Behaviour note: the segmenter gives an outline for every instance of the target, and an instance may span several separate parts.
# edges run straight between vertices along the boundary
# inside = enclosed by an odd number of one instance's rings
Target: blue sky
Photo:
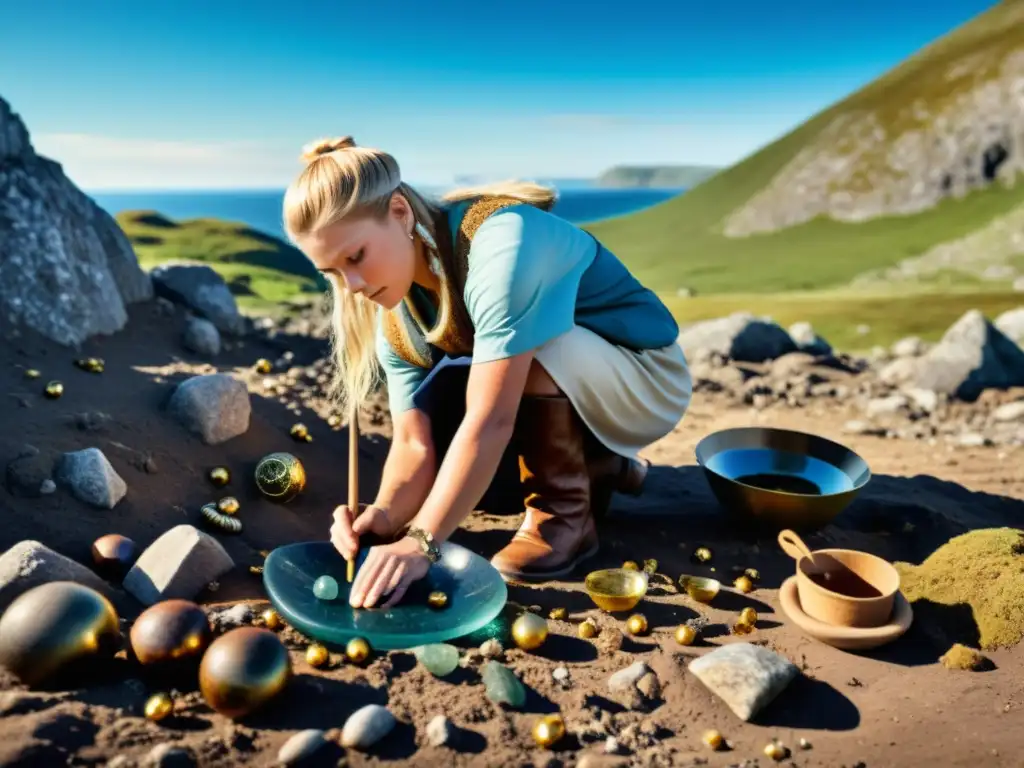
[[[456,174],[491,178],[584,177],[620,163],[732,164],[877,76],[924,45],[993,5],[992,0],[852,0],[842,3],[803,0],[664,3],[450,0],[337,2],[198,0],[166,2],[0,0],[0,94],[26,122],[37,150],[61,162],[74,181],[86,189],[282,188],[297,170],[301,145],[318,136],[352,134],[358,143],[384,148],[397,156],[407,181],[446,185]]]

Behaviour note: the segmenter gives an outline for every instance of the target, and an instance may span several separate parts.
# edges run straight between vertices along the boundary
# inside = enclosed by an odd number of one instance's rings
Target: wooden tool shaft
[[[359,511],[358,462],[358,404],[353,400],[350,410],[349,425],[349,456],[348,479],[348,504],[353,522]],[[350,558],[347,562],[347,579],[350,584],[354,578],[354,558]]]

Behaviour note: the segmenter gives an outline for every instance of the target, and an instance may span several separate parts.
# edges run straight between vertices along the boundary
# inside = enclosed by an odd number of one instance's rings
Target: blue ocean
[[[127,210],[154,210],[172,219],[215,218],[240,222],[271,235],[284,238],[281,222],[281,203],[283,192],[275,190],[262,191],[238,191],[92,192],[88,193],[99,205],[112,214]],[[683,189],[652,189],[571,188],[559,190],[560,197],[553,212],[575,223],[586,223],[631,213],[659,203],[682,193]]]

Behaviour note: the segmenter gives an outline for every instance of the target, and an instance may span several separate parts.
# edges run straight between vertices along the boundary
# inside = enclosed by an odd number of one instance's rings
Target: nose
[[[352,293],[361,293],[366,289],[366,284],[357,270],[346,270],[344,274],[347,290]]]

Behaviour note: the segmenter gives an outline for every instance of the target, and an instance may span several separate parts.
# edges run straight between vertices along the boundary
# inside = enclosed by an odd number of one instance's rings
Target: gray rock
[[[1020,307],[1015,309],[1005,311],[996,318],[994,324],[1002,333],[1019,345],[1024,344],[1024,307]]]
[[[35,153],[24,125],[5,100],[0,97],[0,241],[3,245],[3,256],[0,260],[0,326],[12,327],[21,324],[60,344],[75,345],[97,334],[110,334],[122,329],[127,320],[127,305],[153,297],[153,287],[148,275],[141,270],[131,244],[113,218],[65,176],[59,164]]]
[[[392,713],[385,707],[375,704],[368,704],[355,711],[346,721],[342,729],[341,740],[342,746],[363,750],[372,746],[389,733],[397,723]]]
[[[0,613],[4,610],[21,594],[41,584],[57,581],[72,581],[96,590],[118,603],[120,598],[111,587],[94,572],[82,564],[54,551],[37,541],[25,540],[12,546],[0,556]]]
[[[679,335],[679,342],[688,356],[702,350],[726,356],[735,361],[748,362],[761,362],[772,360],[790,352],[797,351],[796,345],[787,331],[768,319],[758,318],[748,312],[738,312],[726,317],[699,322],[684,328]]]
[[[824,338],[817,334],[809,322],[799,322],[791,325],[788,331],[798,350],[815,356],[826,355],[832,353],[832,347]]]
[[[43,486],[44,482],[50,479],[53,466],[52,458],[43,455],[38,453],[18,457],[8,463],[5,474],[5,485],[8,492],[17,497],[30,498],[35,498],[44,494]]]
[[[425,730],[428,743],[434,746],[443,746],[452,742],[454,735],[454,728],[452,723],[446,716],[439,714],[432,718]]]
[[[993,419],[998,422],[1005,422],[1016,421],[1024,419],[1024,400],[1004,404],[995,409],[993,415]]]
[[[749,721],[789,685],[798,673],[798,668],[786,658],[766,648],[748,643],[733,643],[721,647],[691,662],[688,668],[709,690],[720,698],[742,720]]]
[[[235,298],[221,276],[209,266],[200,264],[167,263],[152,269],[151,274],[156,294],[186,306],[210,321],[222,332],[240,336],[245,330],[244,318],[239,312]]]
[[[913,378],[913,385],[970,402],[976,400],[985,389],[1001,389],[1024,385],[1024,351],[991,323],[977,310],[970,310],[948,329],[940,342],[919,359]]]
[[[65,487],[77,498],[86,503],[99,508],[112,509],[127,494],[127,484],[116,472],[100,449],[92,447],[77,451],[66,453],[59,458],[54,469],[54,478],[58,485]]]
[[[220,543],[210,535],[187,524],[181,524],[171,529],[159,537],[141,554],[124,579],[123,587],[145,605],[151,605],[162,600],[177,598],[191,600],[207,585],[234,567],[234,562]]]
[[[221,338],[220,333],[214,324],[208,320],[198,317],[189,317],[182,335],[182,346],[187,350],[203,355],[212,357],[218,355],[221,349]]]
[[[892,345],[891,350],[892,355],[897,358],[903,358],[916,357],[925,353],[929,346],[917,336],[908,336],[897,341]]]
[[[278,752],[277,759],[280,765],[293,765],[312,756],[327,743],[323,731],[319,729],[311,728],[295,733],[282,745]]]
[[[651,669],[642,661],[637,661],[631,665],[613,674],[608,681],[608,690],[614,693],[624,693],[635,687],[638,682]]]
[[[162,743],[151,749],[143,758],[142,766],[152,766],[156,768],[191,768],[196,765],[195,759],[189,750],[176,746],[171,743]]]
[[[200,436],[204,443],[211,445],[219,444],[243,434],[248,430],[251,413],[251,404],[246,384],[227,374],[218,373],[194,376],[178,385],[170,398],[167,411],[188,430]]]

